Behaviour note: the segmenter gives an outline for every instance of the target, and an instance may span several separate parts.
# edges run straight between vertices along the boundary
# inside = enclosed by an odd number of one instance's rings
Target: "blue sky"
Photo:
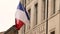
[[[17,9],[17,6],[19,2],[19,0],[0,0],[0,32],[6,31],[8,29],[13,25],[15,24],[15,19],[14,21],[15,17],[15,13]]]

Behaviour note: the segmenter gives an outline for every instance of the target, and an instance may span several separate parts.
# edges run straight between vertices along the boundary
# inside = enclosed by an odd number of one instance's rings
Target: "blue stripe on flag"
[[[26,10],[26,8],[24,8],[24,7],[20,2],[17,8],[18,9],[19,9],[25,12],[26,15],[28,20],[30,20],[30,18]]]
[[[20,10],[24,11],[23,6],[20,2],[17,8],[17,9],[21,9]]]
[[[29,21],[30,19],[30,18],[25,8],[24,7],[26,15],[28,19]]]

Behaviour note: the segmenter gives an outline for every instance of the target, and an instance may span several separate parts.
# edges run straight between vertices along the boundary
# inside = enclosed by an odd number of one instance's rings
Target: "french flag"
[[[20,2],[17,8],[17,10],[15,16],[15,25],[17,30],[19,30],[24,24],[29,23],[29,21],[30,19],[28,14],[26,10],[22,4]]]

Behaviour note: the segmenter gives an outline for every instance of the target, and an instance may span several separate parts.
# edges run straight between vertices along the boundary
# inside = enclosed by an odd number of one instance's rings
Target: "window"
[[[53,0],[53,15],[55,12],[55,0]]]
[[[30,18],[31,16],[31,9],[29,9],[28,11]]]
[[[50,30],[50,34],[55,34],[55,27]]]
[[[31,9],[29,9],[28,11],[30,18],[31,16]],[[30,30],[30,21],[29,23],[29,27],[28,27]]]
[[[43,14],[43,19],[45,19],[45,0],[43,0],[43,11],[44,9]]]
[[[38,9],[38,3],[36,3],[35,6],[35,12],[36,14],[35,15],[36,19],[35,17],[36,21],[35,25],[37,25],[37,21]]]
[[[42,0],[43,4],[42,2],[42,9],[41,7],[42,11],[41,10],[42,13],[42,20],[45,20],[45,0]]]
[[[30,20],[29,18],[29,23],[25,25],[24,29],[25,27],[25,31],[29,30],[30,28]],[[31,9],[28,9],[28,12],[30,18],[31,16]]]
[[[53,31],[49,34],[55,34],[55,31]]]
[[[55,0],[51,0],[51,6],[52,14],[55,14]]]

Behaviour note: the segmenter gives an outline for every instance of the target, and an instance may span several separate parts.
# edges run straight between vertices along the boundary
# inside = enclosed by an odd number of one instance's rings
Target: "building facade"
[[[24,25],[19,31],[18,30],[19,34],[60,34],[60,0],[21,0],[22,3],[26,8],[30,16],[30,21],[29,25]],[[24,2],[23,3],[23,1],[24,1]]]

